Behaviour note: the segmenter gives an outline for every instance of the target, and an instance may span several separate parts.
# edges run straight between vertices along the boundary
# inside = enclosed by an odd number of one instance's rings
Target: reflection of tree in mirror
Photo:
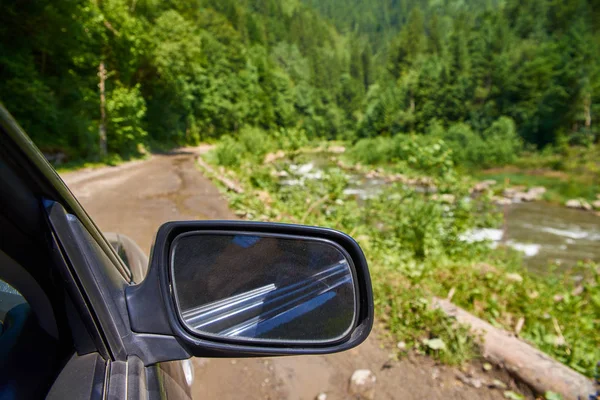
[[[175,289],[183,319],[190,327],[198,332],[249,338],[297,340],[331,340],[344,334],[353,324],[356,301],[352,274],[347,260],[337,248],[323,241],[284,238],[262,237],[253,235],[207,234],[192,234],[177,239],[172,258]]]

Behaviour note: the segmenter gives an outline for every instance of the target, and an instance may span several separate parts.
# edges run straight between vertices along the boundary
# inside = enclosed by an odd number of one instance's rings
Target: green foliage
[[[194,144],[203,139],[213,139],[225,134],[237,136],[245,126],[257,127],[255,131],[281,132],[275,139],[285,148],[299,148],[311,137],[335,138],[353,128],[353,115],[361,105],[362,88],[369,80],[362,71],[370,65],[361,61],[360,72],[350,73],[350,45],[330,23],[309,8],[297,2],[291,2],[285,6],[210,0],[195,1],[181,0],[169,4],[115,0],[92,3],[79,1],[58,5],[45,1],[25,6],[9,0],[0,16],[0,99],[19,120],[43,151],[66,153],[68,160],[98,159],[101,112],[98,72],[101,61],[106,67],[106,123],[109,127],[108,148],[111,153],[123,156],[135,155],[137,144],[159,146]]]
[[[406,350],[415,349],[420,352],[430,355],[445,363],[459,365],[473,358],[477,353],[474,338],[468,334],[468,327],[458,325],[447,317],[439,310],[432,309],[428,294],[422,289],[418,287],[399,290],[397,286],[388,284],[384,282],[376,282],[375,292],[377,293],[380,306],[378,311],[394,336],[402,340],[406,346]]]
[[[27,6],[8,0],[0,19],[0,98],[44,152],[64,152],[70,160],[98,158],[98,134],[101,116],[97,71],[102,61],[107,69],[106,96],[122,96],[128,90],[141,96],[148,110],[140,117],[141,106],[107,109],[106,123],[120,132],[109,136],[109,151],[127,157],[135,153],[133,144],[164,146],[192,144],[226,135],[237,136],[246,125],[268,131],[283,148],[300,148],[309,139],[354,139],[427,134],[434,120],[443,129],[437,134],[453,151],[454,164],[485,167],[514,162],[523,142],[539,146],[589,146],[598,141],[596,122],[600,108],[600,42],[592,5],[586,0],[575,6],[549,0],[518,2],[475,1],[455,3],[377,0],[270,1],[183,0],[167,3],[108,0],[98,3],[78,1],[58,5],[45,0]],[[399,143],[400,151],[410,158],[415,150]],[[423,166],[436,167],[424,159],[411,163]],[[372,155],[372,162],[385,162],[386,156]]]
[[[521,139],[517,136],[514,122],[509,117],[502,117],[492,123],[490,127],[485,130],[480,134],[474,132],[470,126],[464,123],[455,123],[445,130],[435,123],[429,129],[431,135],[442,138],[452,150],[452,157],[456,164],[471,167],[488,167],[508,164],[514,162],[522,149]]]
[[[246,149],[243,144],[242,144],[229,135],[224,135],[221,139],[215,151],[215,156],[218,164],[224,166],[236,166],[240,164],[242,155],[245,153]]]
[[[597,316],[600,312],[600,300],[597,289],[600,282],[600,273],[589,269],[595,265],[589,265],[583,268],[589,276],[582,286],[583,292],[577,296],[572,294],[575,287],[573,276],[569,274],[559,277],[537,277],[507,266],[503,268],[490,268],[488,264],[479,264],[471,268],[452,264],[445,268],[431,271],[431,282],[438,282],[438,293],[445,293],[453,287],[456,291],[452,302],[472,310],[476,314],[502,326],[514,326],[519,317],[525,318],[526,324],[521,335],[555,358],[574,369],[589,376],[593,375],[597,360],[600,355],[600,348],[595,340],[589,341],[585,339],[593,337],[598,328]],[[515,272],[519,274],[520,279],[514,279]]]
[[[280,128],[272,133],[272,137],[276,143],[276,147],[280,149],[293,151],[305,146],[310,142],[304,130],[300,128]]]
[[[532,274],[520,267],[520,255],[503,248],[492,250],[482,244],[462,242],[459,237],[471,228],[499,226],[485,196],[465,202],[469,187],[452,173],[435,178],[440,193],[451,195],[451,199],[418,191],[406,185],[392,185],[373,199],[359,200],[345,193],[349,183],[348,176],[333,163],[320,164],[323,169],[319,179],[309,179],[290,165],[316,160],[311,151],[269,164],[264,164],[248,154],[228,172],[243,185],[245,192],[241,194],[227,193],[231,205],[237,213],[250,219],[322,225],[349,232],[358,240],[369,261],[374,287],[376,315],[397,341],[403,343],[400,355],[410,350],[427,354],[446,363],[460,364],[476,355],[475,339],[467,329],[431,307],[432,296],[446,297],[451,290],[454,294],[453,302],[497,326],[512,330],[521,316],[526,321],[520,334],[546,353],[588,376],[593,376],[600,349],[597,332],[600,309],[599,287],[600,275],[595,264],[583,264],[574,274],[540,276]],[[403,144],[411,135],[397,135],[403,137],[365,139],[358,142],[352,152],[361,151],[370,155],[368,148],[381,148],[377,155],[386,154],[397,139]],[[395,171],[417,171],[396,160],[392,151],[387,159],[371,160]],[[283,184],[276,176],[286,175],[285,179],[299,184]],[[578,280],[572,278],[575,273],[583,277]],[[429,139],[435,143],[438,139],[434,135]],[[266,190],[269,201],[264,201]]]
[[[132,88],[118,87],[113,90],[107,100],[106,104],[106,108],[108,116],[107,131],[107,142],[109,145],[108,150],[116,154],[124,154],[129,155],[138,153],[140,149],[138,145],[144,142],[147,134],[143,127],[146,110],[145,102],[140,92],[140,86],[137,85]]]
[[[241,131],[238,138],[241,146],[243,146],[244,152],[249,154],[253,158],[257,160],[262,161],[264,157],[272,147],[272,139],[262,130],[258,128],[248,127],[244,127]]]
[[[370,139],[360,139],[351,150],[351,157],[359,162],[367,164],[402,163],[415,170],[440,175],[444,175],[451,171],[453,166],[452,157],[452,153],[444,141],[432,136],[398,134],[392,138],[377,137]]]
[[[300,129],[294,128],[278,130],[268,133],[261,129],[254,127],[246,126],[241,129],[237,138],[227,135],[223,136],[219,142],[215,153],[217,163],[224,166],[238,166],[244,160],[249,160],[255,162],[261,163],[267,153],[276,149],[280,149],[294,151],[307,144],[308,140],[304,132]]]

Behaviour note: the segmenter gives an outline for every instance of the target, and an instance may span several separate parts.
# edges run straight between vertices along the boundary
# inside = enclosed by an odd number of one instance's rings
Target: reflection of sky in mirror
[[[196,235],[182,238],[175,247],[173,257],[174,281],[182,318],[190,329],[200,333],[207,333],[222,336],[250,338],[271,338],[277,330],[277,336],[288,339],[317,338],[337,337],[352,326],[356,303],[353,276],[347,260],[336,247],[326,242],[294,239],[282,239],[252,235]],[[295,332],[289,328],[297,325],[304,320],[304,328]],[[324,331],[316,335],[305,333],[311,329]]]

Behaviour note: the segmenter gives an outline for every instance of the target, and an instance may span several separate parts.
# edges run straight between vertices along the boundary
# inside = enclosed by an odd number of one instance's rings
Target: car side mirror
[[[369,272],[363,252],[355,241],[347,235],[330,229],[295,225],[233,221],[202,221],[198,222],[168,222],[159,229],[154,245],[148,275],[141,284],[126,289],[126,296],[132,330],[138,334],[173,335],[188,354],[199,356],[254,356],[296,354],[324,354],[352,348],[366,339],[373,324],[373,302]],[[170,358],[165,354],[157,359]]]

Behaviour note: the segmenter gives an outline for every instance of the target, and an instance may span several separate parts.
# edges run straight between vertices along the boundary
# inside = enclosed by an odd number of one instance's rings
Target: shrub
[[[252,157],[258,160],[262,160],[267,153],[273,148],[273,141],[265,131],[255,127],[243,127],[238,137],[239,144],[243,147],[243,152],[247,155]]]
[[[404,161],[412,168],[416,170],[442,175],[450,171],[453,165],[451,151],[442,139],[421,135],[401,135],[394,136],[393,145],[393,156],[392,161]]]
[[[431,173],[443,174],[449,171],[452,167],[452,162],[451,153],[444,141],[438,138],[421,135],[415,135],[399,134],[392,138],[379,137],[359,140],[350,152],[351,157],[359,162],[367,164],[376,164],[396,162],[403,162],[410,167],[416,170]]]
[[[369,164],[375,164],[389,162],[391,161],[393,149],[393,144],[391,138],[377,137],[376,138],[362,139],[355,144],[351,151],[351,156],[360,163]]]
[[[443,139],[452,150],[452,158],[455,164],[470,167],[489,167],[513,162],[524,147],[516,132],[514,121],[508,117],[501,117],[481,134],[474,132],[468,124],[460,122],[452,125],[446,130],[440,129],[439,125],[430,127],[430,132],[434,135]]]
[[[516,158],[523,149],[523,144],[517,133],[514,121],[508,117],[501,117],[482,133],[486,144],[485,149],[486,149],[484,162],[485,166],[508,164],[514,162]]]
[[[147,135],[146,131],[143,127],[143,121],[146,111],[146,105],[140,91],[140,86],[139,84],[132,88],[117,86],[109,95],[106,103],[107,119],[107,145],[109,152],[122,155],[138,154],[138,145],[143,144]]]
[[[221,137],[220,141],[215,150],[215,155],[217,163],[220,165],[231,167],[232,166],[237,166],[240,164],[241,158],[245,151],[244,146],[229,135],[225,135]]]
[[[275,140],[276,146],[279,149],[295,151],[302,147],[307,145],[309,141],[305,130],[301,128],[279,128],[279,130],[274,131],[272,134],[273,139]]]

